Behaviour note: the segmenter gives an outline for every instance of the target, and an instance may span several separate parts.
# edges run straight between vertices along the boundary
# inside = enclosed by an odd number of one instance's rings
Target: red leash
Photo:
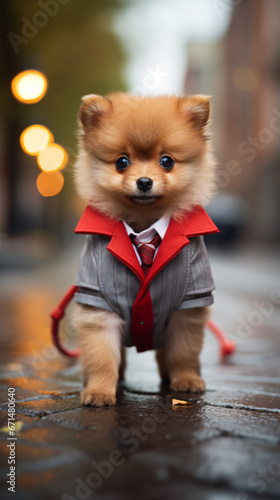
[[[220,344],[220,351],[221,357],[225,357],[230,355],[235,352],[236,348],[236,342],[227,338],[223,331],[211,320],[207,321],[207,326],[212,332],[217,337]]]
[[[69,350],[61,344],[58,333],[58,328],[60,320],[62,319],[65,313],[65,309],[68,304],[72,299],[75,293],[80,288],[73,284],[63,297],[58,306],[54,309],[50,315],[52,319],[52,330],[51,328],[53,342],[60,352],[69,357],[77,357],[81,354],[79,349],[73,350]],[[220,344],[220,348],[221,356],[224,357],[231,355],[236,349],[236,343],[226,337],[223,331],[211,320],[207,321],[207,326],[214,334],[217,337]]]
[[[58,306],[54,309],[50,315],[52,319],[52,326],[51,330],[53,342],[60,352],[67,356],[72,357],[78,357],[80,354],[80,350],[73,350],[71,351],[65,348],[60,342],[58,334],[58,328],[59,322],[64,316],[66,307],[73,297],[76,291],[78,291],[78,287],[73,284],[63,297]]]

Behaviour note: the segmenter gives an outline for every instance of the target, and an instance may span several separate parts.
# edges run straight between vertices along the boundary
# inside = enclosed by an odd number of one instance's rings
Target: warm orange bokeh
[[[20,143],[22,148],[27,154],[32,155],[37,155],[41,151],[51,142],[53,142],[54,138],[50,131],[45,127],[41,125],[35,124],[25,129],[22,133],[20,137]]]
[[[41,169],[46,172],[51,172],[63,169],[67,163],[68,159],[68,155],[63,147],[57,144],[53,143],[48,145],[39,153],[37,158],[38,164]]]
[[[15,98],[21,102],[30,104],[39,102],[44,96],[46,92],[48,87],[48,83],[47,79],[44,74],[38,71],[34,70],[27,70],[22,72],[15,76],[11,83],[12,92]]]
[[[57,194],[62,190],[64,183],[64,178],[61,172],[42,172],[37,178],[36,182],[38,190],[42,196],[47,197],[53,196]]]

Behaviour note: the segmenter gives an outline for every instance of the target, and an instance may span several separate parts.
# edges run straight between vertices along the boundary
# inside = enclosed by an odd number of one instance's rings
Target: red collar
[[[189,243],[189,237],[219,232],[219,230],[201,206],[197,206],[190,212],[186,212],[179,222],[173,219],[171,219],[165,236],[160,246],[150,272],[147,278],[147,285],[155,275],[159,272],[161,268],[181,251],[183,247]],[[111,237],[107,249],[120,260],[133,270],[138,276],[141,282],[145,282],[145,277],[123,223],[105,216],[91,207],[87,206],[76,228],[75,232],[79,234],[99,234]]]

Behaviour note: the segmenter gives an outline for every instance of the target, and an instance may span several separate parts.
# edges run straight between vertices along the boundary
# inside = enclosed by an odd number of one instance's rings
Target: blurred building
[[[2,4],[0,22],[0,66],[1,70],[0,89],[1,114],[0,119],[0,239],[8,235],[30,234],[32,238],[42,232],[54,235],[55,239],[61,241],[66,233],[72,234],[75,221],[77,199],[73,188],[71,168],[75,160],[77,119],[81,96],[90,93],[107,93],[117,89],[126,90],[124,68],[127,56],[114,29],[115,14],[123,8],[118,0],[84,0],[82,9],[79,2],[38,2],[34,0],[23,2],[12,0]],[[52,131],[55,141],[65,148],[69,157],[68,167],[63,171],[66,181],[61,195],[45,198],[40,195],[36,187],[36,179],[41,172],[34,157],[27,156],[20,147],[19,138],[22,131],[32,124],[42,124]],[[45,74],[49,83],[48,92],[42,101],[35,104],[25,104],[15,100],[11,92],[11,81],[20,72],[28,69],[39,70]],[[70,224],[71,231],[66,230]]]
[[[236,216],[237,224],[243,225],[242,236],[244,240],[252,239],[280,243],[280,140],[280,31],[279,27],[280,11],[280,2],[276,0],[243,0],[232,4],[232,15],[228,32],[223,40],[213,43],[191,43],[189,47],[189,67],[185,87],[186,94],[199,93],[213,94],[213,132],[215,148],[218,158],[218,180],[219,192],[223,195],[217,211],[223,216],[223,200],[230,199],[230,203],[225,202],[224,211],[225,217]],[[215,201],[212,207],[215,213]]]
[[[84,0],[82,10],[78,2],[68,2],[58,7],[55,15],[42,14],[48,22],[38,28],[38,19],[42,19],[41,7],[36,1],[20,2],[13,0],[3,3],[0,22],[0,34],[2,38],[0,94],[1,113],[0,126],[0,234],[17,234],[44,230],[60,238],[64,231],[70,234],[74,226],[77,202],[71,179],[76,147],[76,121],[81,95],[92,92],[105,94],[114,90],[126,89],[125,67],[130,55],[113,28],[116,12],[121,12],[129,2],[114,0]],[[213,130],[214,146],[219,161],[218,184],[220,195],[210,208],[222,221],[231,235],[241,232],[244,241],[252,239],[280,243],[280,225],[278,221],[280,181],[280,102],[278,98],[280,91],[280,30],[279,26],[280,0],[231,0],[211,0],[210,7],[217,10],[217,23],[221,22],[224,8],[231,11],[231,19],[228,31],[222,39],[193,41],[188,44],[188,71],[185,84],[186,93],[204,93],[213,95]],[[62,196],[45,199],[40,196],[35,186],[39,170],[34,159],[25,155],[19,146],[19,136],[22,130],[33,123],[45,124],[53,132],[56,141],[65,147],[70,157],[69,167],[64,171],[67,177]],[[17,103],[10,93],[10,81],[18,72],[31,67],[43,71],[49,79],[49,92],[42,102],[32,106]],[[29,38],[22,42],[15,51],[6,34],[11,32],[19,36],[24,36],[27,21],[33,25],[34,35],[29,32]],[[70,220],[71,231],[66,230]]]

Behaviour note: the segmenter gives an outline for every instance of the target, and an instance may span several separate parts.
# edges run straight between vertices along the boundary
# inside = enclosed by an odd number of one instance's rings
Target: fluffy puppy
[[[138,97],[116,92],[106,97],[90,95],[83,98],[79,114],[79,154],[75,170],[75,179],[78,192],[98,214],[121,225],[124,220],[136,234],[145,230],[163,217],[179,224],[191,215],[197,206],[205,204],[211,196],[214,186],[214,162],[209,141],[205,131],[209,117],[209,97],[201,95],[187,97],[183,96]],[[102,306],[99,290],[93,300],[93,285],[83,295],[90,296],[91,300],[77,300],[74,322],[78,330],[82,356],[84,387],[81,397],[83,403],[95,406],[114,405],[116,401],[116,390],[118,379],[124,376],[125,362],[123,343],[124,333],[129,336],[129,320],[112,301]],[[162,328],[162,341],[154,343],[160,375],[164,379],[170,379],[171,390],[200,392],[205,390],[204,380],[200,377],[199,355],[202,348],[204,328],[207,319],[212,287],[208,290],[200,288],[200,295],[186,295],[178,310],[172,309]],[[202,236],[192,238],[193,251],[189,250],[190,265],[195,261],[202,244]],[[125,269],[118,267],[121,271],[119,282],[123,280]],[[91,239],[91,246],[99,244],[96,239]],[[108,245],[108,236],[97,236],[106,240]],[[79,282],[85,287],[85,277]],[[126,266],[123,262],[118,262],[118,266]],[[97,266],[102,267],[102,257]],[[143,287],[146,279],[142,275]],[[132,345],[128,340],[124,345]],[[202,252],[206,260],[204,248]],[[181,270],[187,274],[189,270]]]

